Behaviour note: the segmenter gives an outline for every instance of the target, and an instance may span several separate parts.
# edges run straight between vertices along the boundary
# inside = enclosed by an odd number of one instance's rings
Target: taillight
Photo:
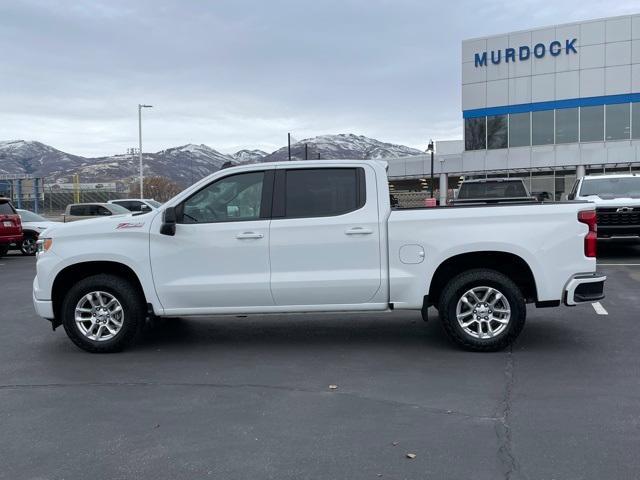
[[[597,253],[597,218],[595,210],[586,210],[578,212],[578,221],[587,225],[589,229],[584,241],[584,252],[586,257],[595,258]]]

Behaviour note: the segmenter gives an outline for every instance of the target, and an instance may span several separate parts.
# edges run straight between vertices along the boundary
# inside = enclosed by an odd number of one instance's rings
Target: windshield
[[[607,178],[585,179],[581,187],[580,196],[603,196],[619,198],[622,197],[640,197],[640,177],[629,177],[625,178]]]
[[[162,204],[154,200],[147,200],[147,203],[153,207],[156,208],[160,207]]]
[[[32,212],[25,210],[18,210],[18,212],[23,222],[44,222],[49,221],[44,218]]]
[[[460,199],[500,198],[526,197],[528,195],[521,181],[487,181],[489,182],[463,183],[461,186],[458,197]]]
[[[114,214],[129,214],[132,212],[131,211],[117,204],[110,204],[111,210],[112,210]]]

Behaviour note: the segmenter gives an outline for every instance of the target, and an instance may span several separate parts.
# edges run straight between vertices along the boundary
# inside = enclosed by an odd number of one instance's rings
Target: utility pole
[[[289,132],[288,135],[288,160],[291,161],[291,136]]]
[[[152,108],[152,105],[138,104],[139,128],[139,180],[140,198],[142,199],[144,198],[143,191],[143,166],[142,143],[142,129],[141,114],[142,108]]]
[[[308,145],[309,144],[305,143],[305,160],[308,160]]]
[[[430,140],[430,141],[427,148],[427,152],[430,152],[431,156],[430,161],[430,168],[431,166],[430,175],[430,198],[434,198],[434,145],[433,140]]]

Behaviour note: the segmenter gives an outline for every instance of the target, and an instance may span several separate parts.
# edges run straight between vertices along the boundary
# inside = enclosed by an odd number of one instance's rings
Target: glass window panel
[[[356,210],[358,206],[358,183],[357,172],[355,168],[339,168],[310,169],[287,170],[286,175],[285,195],[286,213],[286,218],[313,217],[339,215]]]
[[[487,116],[487,147],[490,149],[494,149],[507,148],[507,135],[508,131],[507,124],[507,115]]]
[[[509,147],[530,146],[530,112],[526,113],[514,114],[509,115]]]
[[[632,103],[632,139],[640,139],[640,103]]]
[[[605,110],[606,114],[606,140],[621,140],[630,138],[630,104],[626,103],[622,104],[607,105]]]
[[[193,195],[182,204],[183,223],[210,223],[236,221],[251,220],[259,220],[261,203],[264,172],[258,171],[228,176],[218,180],[207,186]]]
[[[532,112],[532,145],[538,145],[553,144],[554,140],[554,110],[546,110],[544,111],[538,111]]]
[[[556,132],[555,141],[557,144],[578,142],[578,108],[570,108],[568,109],[560,109],[556,110],[555,124]]]
[[[599,141],[603,141],[604,133],[604,108],[603,104],[598,106],[580,107],[580,142]]]
[[[486,117],[482,117],[478,118],[469,118],[465,119],[465,150],[478,150],[486,148]]]

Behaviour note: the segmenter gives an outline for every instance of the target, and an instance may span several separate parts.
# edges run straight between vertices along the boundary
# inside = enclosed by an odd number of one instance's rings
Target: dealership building
[[[462,41],[462,105],[463,141],[436,142],[434,169],[439,186],[452,188],[461,178],[496,177],[522,177],[534,193],[544,193],[550,199],[561,200],[577,178],[590,173],[640,172],[640,14],[546,27]],[[431,167],[431,155],[395,159],[390,162],[389,175],[394,191],[428,190]]]

